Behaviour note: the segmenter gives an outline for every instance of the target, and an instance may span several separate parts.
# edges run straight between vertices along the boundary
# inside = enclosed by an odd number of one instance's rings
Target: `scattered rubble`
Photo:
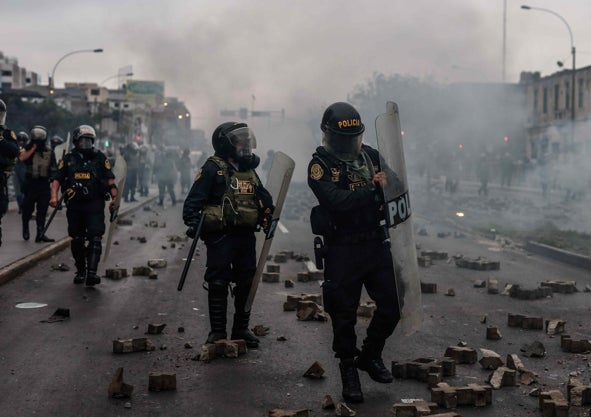
[[[360,304],[358,307],[357,312],[357,316],[369,318],[373,317],[373,314],[377,307],[374,301],[364,301],[366,302]]]
[[[322,295],[318,293],[312,294],[307,294],[303,293],[299,296],[295,295],[287,295],[287,300],[283,306],[284,311],[294,311],[297,309],[299,301],[312,301],[318,304],[322,305]]]
[[[528,317],[521,315],[508,313],[508,327],[520,327],[524,329],[528,329],[541,330],[543,329],[544,321],[542,317]]]
[[[147,265],[152,268],[156,268],[157,269],[162,268],[166,268],[167,266],[167,261],[164,259],[151,259],[147,261]]]
[[[473,259],[468,258],[463,256],[455,260],[455,265],[461,268],[466,268],[476,270],[500,270],[500,261],[490,261],[485,258],[480,257]]]
[[[399,403],[395,403],[392,407],[391,411],[394,417],[414,417],[430,415],[434,411],[439,407],[435,402],[429,402],[422,400],[414,400],[409,403],[403,402]]]
[[[550,320],[546,320],[545,323],[546,333],[549,335],[553,335],[561,333],[564,333],[565,329],[566,321],[561,320],[557,319],[554,319]]]
[[[269,411],[269,417],[309,417],[309,410],[305,409],[296,410],[282,409],[274,409]]]
[[[257,336],[266,336],[269,332],[270,328],[266,326],[262,325],[256,325],[252,330],[256,337]]]
[[[280,274],[277,272],[263,272],[262,275],[262,282],[273,283],[278,283],[280,280]]]
[[[303,375],[305,377],[315,379],[319,379],[323,378],[325,371],[320,363],[316,361],[316,362],[313,363]]]
[[[328,316],[324,311],[322,307],[313,301],[299,301],[297,305],[297,309],[296,313],[299,321],[328,321]]]
[[[504,363],[499,354],[493,351],[488,349],[480,348],[482,356],[479,362],[484,369],[495,370],[503,366]]]
[[[278,264],[266,264],[267,270],[267,272],[274,273],[280,273],[280,265]]]
[[[447,358],[440,359],[426,358],[419,358],[411,361],[393,361],[391,369],[393,377],[404,379],[414,379],[423,382],[427,382],[429,386],[433,386],[442,381],[444,377],[455,376],[456,372],[456,364],[455,360]]]
[[[118,217],[117,220],[117,225],[126,226],[131,226],[133,223],[134,222],[130,219]]]
[[[148,327],[147,334],[151,334],[153,335],[157,334],[161,334],[164,329],[166,326],[167,325],[163,323],[161,324],[148,324]]]
[[[155,346],[149,339],[145,338],[136,338],[134,339],[118,339],[113,341],[113,353],[127,353],[145,351],[155,351]]]
[[[176,374],[153,372],[149,373],[149,385],[148,389],[151,391],[157,391],[176,390]]]
[[[539,283],[541,286],[550,288],[553,292],[567,294],[578,292],[575,281],[567,281],[550,280]]]
[[[158,276],[150,266],[138,266],[132,268],[132,276],[146,276],[150,279],[157,279]]]
[[[111,383],[108,388],[108,393],[109,397],[116,398],[130,398],[134,389],[133,385],[128,384],[123,381],[123,368],[118,368],[115,373]]]
[[[444,356],[454,359],[456,364],[473,364],[477,362],[477,353],[475,349],[467,347],[461,346],[451,346],[446,349]]]
[[[429,251],[421,251],[421,256],[428,257],[433,260],[447,260],[448,258],[448,254],[447,252]]]
[[[552,289],[549,287],[540,287],[533,289],[521,289],[520,285],[512,284],[509,293],[510,297],[519,299],[524,300],[532,300],[545,298],[552,297],[553,293]]]
[[[470,384],[463,386],[454,387],[442,382],[435,387],[431,388],[431,399],[435,404],[444,408],[455,408],[462,405],[471,405],[477,407],[483,407],[492,403],[492,387],[487,385]]]
[[[55,264],[51,265],[51,269],[55,271],[69,271],[70,269],[71,268],[67,265],[63,263],[58,263],[60,264]]]
[[[447,292],[444,294],[447,296],[455,296],[455,290],[453,288],[449,288]]]
[[[535,341],[530,344],[526,344],[521,347],[520,351],[524,353],[522,354],[527,357],[541,358],[546,355],[546,351],[544,346],[540,341]]]
[[[568,335],[561,335],[561,347],[564,352],[575,353],[586,353],[591,352],[591,340],[584,340],[586,339],[578,340],[574,340]]]
[[[117,280],[128,277],[128,272],[126,268],[111,268],[105,270],[105,276],[110,279]]]
[[[502,339],[502,336],[498,327],[494,326],[488,326],[486,330],[486,339],[489,340],[498,340]]]
[[[539,407],[542,412],[543,416],[560,417],[568,417],[569,405],[561,391],[555,390],[550,391],[541,392],[539,398]]]
[[[490,277],[487,279],[487,283],[488,293],[491,294],[497,294],[499,293],[498,284],[498,280],[492,277]]]
[[[207,363],[216,358],[236,358],[241,355],[245,354],[248,351],[245,340],[239,339],[235,340],[221,339],[212,344],[206,344],[202,345],[197,360]]]
[[[571,406],[581,406],[591,404],[591,384],[584,384],[580,380],[570,377],[567,387],[567,395],[568,401]]]
[[[292,279],[286,279],[284,282],[285,289],[286,288],[293,288],[295,284]]]
[[[335,405],[333,400],[331,396],[329,395],[325,395],[322,401],[321,405],[323,410],[330,410],[335,409]]]
[[[499,389],[504,386],[516,386],[516,370],[501,366],[494,370],[489,376],[487,382],[495,389]]]
[[[437,293],[437,284],[435,283],[426,283],[421,281],[421,293],[425,293],[432,294]]]
[[[337,404],[335,411],[335,415],[341,417],[353,417],[357,415],[356,411],[349,407],[346,403],[341,402]]]

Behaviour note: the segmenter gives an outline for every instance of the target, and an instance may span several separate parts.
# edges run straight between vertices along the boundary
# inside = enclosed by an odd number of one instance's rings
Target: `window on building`
[[[12,76],[13,74],[11,70],[2,70],[1,73],[2,76]]]
[[[565,107],[566,109],[570,109],[571,105],[571,91],[570,84],[567,80],[567,82],[565,82]]]
[[[554,87],[554,100],[553,109],[554,111],[558,111],[559,98],[560,88],[560,87],[557,83]]]
[[[579,79],[578,82],[578,98],[577,96],[578,104],[578,108],[581,109],[584,107],[584,81],[583,79]]]
[[[548,111],[548,88],[545,87],[543,90],[543,112],[545,115]]]
[[[533,109],[534,113],[537,112],[538,108],[539,95],[539,91],[538,88],[536,88],[534,89],[533,100]]]

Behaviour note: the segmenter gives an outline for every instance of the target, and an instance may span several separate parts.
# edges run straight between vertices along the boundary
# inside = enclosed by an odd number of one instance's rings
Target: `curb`
[[[0,269],[0,286],[10,281],[34,266],[39,262],[46,259],[59,252],[67,248],[69,245],[71,238],[67,236],[20,259]],[[159,197],[155,196],[150,198],[136,206],[127,209],[119,213],[119,218],[125,217],[125,216],[135,212],[144,206],[155,201]]]
[[[533,253],[553,259],[564,263],[585,269],[591,270],[591,258],[586,256],[575,253],[557,248],[537,242],[529,241],[526,244],[525,249]]]

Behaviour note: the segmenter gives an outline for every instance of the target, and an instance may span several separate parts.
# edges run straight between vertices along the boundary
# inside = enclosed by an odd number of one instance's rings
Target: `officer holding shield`
[[[373,380],[382,383],[391,383],[393,376],[383,364],[382,353],[386,340],[393,332],[400,319],[400,311],[393,264],[387,232],[384,225],[385,214],[382,190],[387,181],[399,182],[394,172],[382,166],[382,158],[377,150],[362,143],[362,136],[365,128],[356,109],[348,103],[338,102],[327,107],[322,119],[323,145],[317,148],[308,167],[308,183],[320,203],[312,209],[311,224],[313,233],[324,237],[323,253],[325,269],[324,273],[323,296],[325,307],[331,318],[333,329],[333,350],[339,359],[344,399],[350,402],[364,402],[357,368],[366,371]],[[368,327],[361,349],[357,349],[357,336],[355,330],[357,312],[363,285],[377,307]]]
[[[203,238],[207,248],[207,267],[204,278],[207,283],[209,316],[211,330],[205,343],[210,343],[227,338],[226,322],[228,290],[232,282],[235,309],[231,339],[243,339],[250,348],[258,348],[259,340],[249,329],[250,311],[245,308],[257,266],[255,232],[262,228],[266,232],[271,220],[274,208],[271,195],[263,186],[255,170],[261,161],[252,151],[257,146],[253,131],[244,123],[226,122],[216,128],[211,138],[215,154],[207,159],[199,171],[184,203],[183,220],[189,228],[187,235],[192,238]],[[200,236],[195,236],[202,216],[204,216]]]

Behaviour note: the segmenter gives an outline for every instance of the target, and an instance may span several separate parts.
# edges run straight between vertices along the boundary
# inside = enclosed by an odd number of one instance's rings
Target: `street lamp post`
[[[106,78],[99,84],[99,86],[103,86],[106,82],[115,78],[124,77],[130,77],[134,75],[133,72],[127,72],[129,73],[121,74],[116,74]]]
[[[571,88],[571,106],[572,136],[571,134],[572,145],[574,145],[574,135],[575,113],[575,97],[576,89],[575,85],[576,79],[576,50],[574,44],[572,31],[567,21],[559,14],[549,9],[533,7],[526,5],[522,5],[521,8],[525,10],[535,10],[544,12],[549,13],[559,18],[566,26],[568,30],[570,38],[572,61]]]
[[[71,55],[79,53],[84,53],[88,52],[93,53],[102,53],[104,49],[100,48],[96,48],[98,49],[90,49],[76,50],[68,53],[61,57],[56,63],[53,68],[50,79],[49,84],[50,89],[53,90],[55,85],[54,80],[54,76],[57,66],[66,58]]]

